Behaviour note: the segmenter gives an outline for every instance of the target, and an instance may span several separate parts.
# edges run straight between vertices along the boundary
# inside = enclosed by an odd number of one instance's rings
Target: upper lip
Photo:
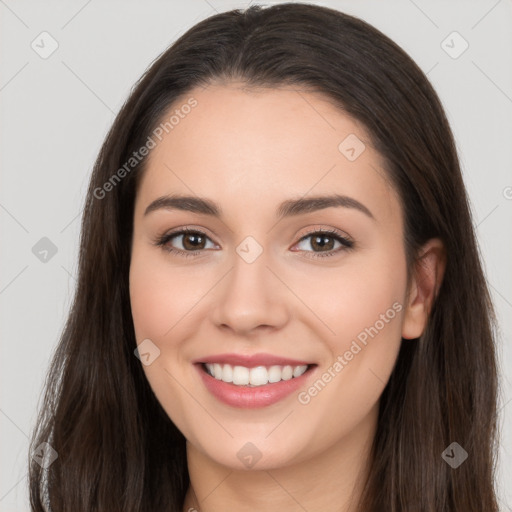
[[[230,353],[207,356],[194,360],[193,363],[210,363],[229,364],[233,366],[243,366],[249,368],[260,366],[274,366],[272,365],[285,366],[287,365],[294,366],[310,365],[311,363],[303,360],[299,360],[263,353],[248,355]]]

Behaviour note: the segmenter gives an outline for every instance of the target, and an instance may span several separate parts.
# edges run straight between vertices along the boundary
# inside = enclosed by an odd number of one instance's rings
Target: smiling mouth
[[[209,375],[217,380],[237,386],[246,387],[258,387],[298,378],[313,368],[316,364],[302,365],[297,366],[285,365],[259,366],[249,368],[244,366],[214,363],[201,363],[202,370]]]

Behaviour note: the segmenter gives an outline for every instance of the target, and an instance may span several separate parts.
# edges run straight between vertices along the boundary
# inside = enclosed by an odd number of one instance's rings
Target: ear
[[[406,339],[414,339],[419,337],[424,332],[433,303],[443,280],[446,264],[446,258],[444,245],[440,239],[435,238],[428,241],[421,249],[417,260],[414,267],[407,295],[405,312],[403,317],[402,330],[402,337]]]

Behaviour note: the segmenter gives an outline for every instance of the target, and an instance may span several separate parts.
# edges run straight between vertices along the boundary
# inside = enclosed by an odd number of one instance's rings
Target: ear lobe
[[[435,238],[428,241],[422,248],[416,261],[408,292],[405,311],[402,326],[402,337],[406,339],[414,339],[419,337],[424,332],[432,306],[439,290],[443,279],[446,266],[446,257],[444,245],[440,239]]]

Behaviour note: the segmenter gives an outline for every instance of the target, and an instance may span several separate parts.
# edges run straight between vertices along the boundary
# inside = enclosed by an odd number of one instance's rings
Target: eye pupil
[[[186,248],[194,250],[199,248],[203,248],[202,246],[204,243],[204,237],[198,234],[194,233],[191,233],[183,235],[183,246]],[[187,247],[187,246],[192,239],[196,241],[192,242],[191,247]]]
[[[334,247],[332,247],[334,240],[332,237],[325,235],[318,235],[313,237],[312,238],[312,247],[315,248],[315,245],[321,249],[325,249],[327,245],[329,245],[328,250],[330,250]],[[331,242],[323,243],[320,240],[324,240],[327,239]]]

